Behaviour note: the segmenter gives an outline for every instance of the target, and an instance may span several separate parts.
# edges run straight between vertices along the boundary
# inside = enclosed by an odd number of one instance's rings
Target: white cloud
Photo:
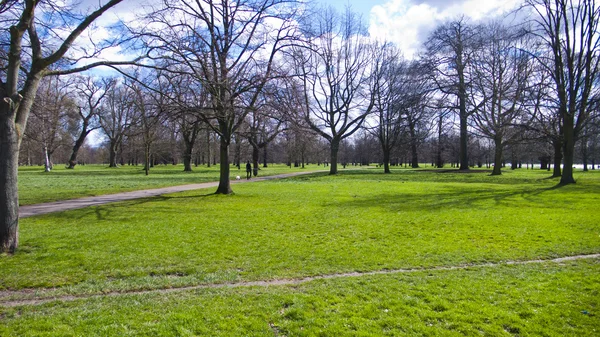
[[[401,48],[407,58],[415,56],[423,42],[431,31],[440,23],[463,15],[474,21],[483,20],[508,14],[521,0],[400,0],[391,0],[384,4],[374,6],[371,11],[369,32],[374,37],[394,42]]]

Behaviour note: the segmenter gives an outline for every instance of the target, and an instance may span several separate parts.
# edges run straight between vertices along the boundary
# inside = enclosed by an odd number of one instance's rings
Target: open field
[[[70,199],[144,189],[217,181],[219,177],[219,165],[214,165],[209,168],[205,166],[194,167],[192,172],[183,172],[183,165],[158,165],[151,169],[149,175],[145,176],[143,166],[121,166],[117,168],[110,168],[105,165],[79,165],[73,170],[68,170],[62,165],[56,165],[51,172],[45,172],[42,166],[19,167],[19,197],[20,205],[26,205]],[[300,171],[322,170],[323,166],[312,165],[302,169],[280,165],[271,165],[267,168],[260,167],[259,176],[263,176]],[[244,167],[240,170],[231,166],[231,179],[235,179],[236,176],[245,177]]]
[[[393,335],[596,336],[600,330],[600,259],[507,266],[505,261],[521,261],[600,253],[600,223],[597,216],[600,203],[600,171],[575,174],[579,184],[560,187],[542,171],[508,171],[498,178],[482,173],[459,174],[428,171],[397,170],[391,175],[382,175],[379,170],[345,171],[337,176],[318,175],[235,186],[235,196],[212,196],[212,190],[199,190],[30,218],[21,220],[21,249],[13,256],[0,256],[0,302],[83,295],[79,300],[0,308],[0,336],[53,335],[120,336],[124,335],[319,336]],[[399,270],[414,270],[410,272],[313,280],[293,285],[263,285],[211,288],[212,286],[252,281],[273,281],[343,273]],[[159,290],[200,285],[208,288],[166,293]],[[440,270],[436,267],[472,266],[454,270]],[[134,293],[153,289],[157,291],[139,294]]]

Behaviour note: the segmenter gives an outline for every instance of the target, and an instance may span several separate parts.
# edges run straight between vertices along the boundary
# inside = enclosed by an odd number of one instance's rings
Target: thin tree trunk
[[[207,128],[206,136],[207,135],[206,139],[207,143],[207,167],[211,168],[211,145],[212,147],[211,141],[211,137],[210,132]]]
[[[460,160],[459,159],[460,165],[459,170],[469,170],[468,159],[468,142],[467,121],[467,117],[460,115],[460,148],[459,152]]]
[[[251,142],[252,150],[252,157],[253,175],[256,176],[257,176],[259,165],[259,148],[255,143]]]
[[[2,111],[0,111],[0,253],[14,253],[18,245],[18,190],[17,186],[18,168],[18,136],[16,126],[9,111],[10,108],[6,102],[0,102]]]
[[[584,138],[581,143],[582,158],[583,166],[583,170],[584,172],[588,172],[589,171],[588,166],[589,153],[588,152],[587,140],[588,139]]]
[[[268,167],[268,163],[267,156],[268,152],[267,147],[268,147],[265,143],[265,146],[263,148],[263,167],[266,168]]]
[[[145,163],[144,167],[145,175],[147,176],[149,175],[150,165],[150,145],[147,141],[144,146],[144,151]]]
[[[572,118],[564,118],[564,138],[563,151],[564,149],[563,158],[564,164],[563,171],[561,176],[560,185],[570,184],[574,184],[575,182],[573,175],[574,154],[575,150],[575,138],[574,133],[573,122]]]
[[[560,139],[557,139],[553,141],[554,153],[554,162],[553,173],[552,177],[561,177],[561,163],[563,159],[562,147],[562,143]]]
[[[46,146],[43,147],[44,161],[44,166],[45,172],[50,172],[52,167],[51,166],[48,150],[48,147]]]

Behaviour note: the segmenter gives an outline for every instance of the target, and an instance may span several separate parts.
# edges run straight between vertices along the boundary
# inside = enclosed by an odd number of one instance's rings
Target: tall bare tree
[[[75,141],[72,149],[67,168],[74,169],[77,164],[77,158],[79,151],[90,133],[100,128],[99,119],[99,108],[101,103],[107,94],[115,85],[115,79],[107,78],[96,80],[89,76],[80,76],[75,80],[77,100],[77,116],[78,128],[75,137]]]
[[[277,54],[295,38],[294,19],[296,15],[295,0],[242,0],[238,1],[222,0],[200,0],[196,1],[164,1],[163,6],[149,14],[148,18],[150,25],[144,28],[144,34],[147,44],[157,53],[152,57],[168,60],[169,64],[179,64],[175,71],[190,76],[206,90],[209,96],[209,105],[196,108],[198,113],[220,138],[220,180],[216,193],[221,194],[233,193],[230,186],[229,147],[234,133],[242,124],[249,113],[255,110],[258,99],[265,86],[273,76],[273,65]]]
[[[374,91],[370,90],[371,82],[371,55],[370,42],[364,34],[365,32],[359,17],[349,9],[341,15],[331,8],[318,10],[306,32],[310,40],[307,46],[296,48],[292,55],[297,71],[297,76],[302,82],[305,110],[305,119],[310,127],[330,144],[330,174],[337,174],[338,154],[341,141],[349,137],[359,129],[374,107]]]
[[[374,91],[373,121],[366,121],[366,129],[378,139],[382,149],[382,159],[384,167],[384,173],[390,173],[390,158],[392,150],[397,146],[402,132],[405,126],[402,120],[402,110],[400,106],[400,101],[403,94],[402,87],[404,83],[402,76],[406,67],[406,62],[403,61],[400,55],[400,51],[393,45],[389,43],[385,43],[381,46],[375,45],[374,51],[373,80],[372,90]]]
[[[67,127],[68,116],[72,114],[76,109],[74,100],[71,94],[71,85],[70,81],[64,81],[57,77],[46,77],[42,81],[38,90],[37,98],[32,106],[30,116],[24,136],[38,144],[43,153],[44,159],[44,166],[46,173],[53,169],[53,165],[52,156],[56,150],[67,145],[70,140],[69,137]]]
[[[4,1],[0,3],[0,14],[2,22],[9,28],[9,34],[2,34],[2,46],[0,74],[0,150],[0,252],[13,253],[18,245],[18,198],[17,175],[19,149],[32,105],[41,79],[46,76],[64,73],[73,73],[91,68],[107,62],[92,63],[82,67],[69,67],[64,63],[59,70],[57,63],[63,60],[78,38],[94,21],[111,8],[123,0],[112,0],[103,2],[98,9],[83,15],[75,14],[75,10],[61,7],[57,4],[35,0],[25,0],[23,1]],[[45,22],[48,18],[65,17],[64,22]],[[97,51],[93,50],[90,54],[97,55]],[[91,56],[87,53],[84,57]],[[71,56],[71,61],[75,61]]]
[[[477,50],[473,57],[473,80],[469,95],[471,105],[476,107],[473,117],[475,129],[483,136],[493,140],[495,146],[493,175],[500,175],[503,157],[503,148],[519,139],[521,132],[517,126],[521,124],[529,124],[524,111],[526,103],[525,97],[532,78],[533,69],[529,55],[522,50],[523,40],[518,31],[502,26],[498,21],[482,27],[483,46]]]
[[[549,51],[549,57],[545,57],[546,53],[532,53],[549,74],[555,84],[555,94],[558,99],[557,114],[561,123],[563,139],[563,160],[564,164],[560,184],[568,184],[575,183],[573,176],[573,169],[575,150],[575,143],[583,130],[590,115],[590,99],[596,96],[600,74],[600,33],[598,35],[600,19],[600,5],[594,0],[525,0],[526,8],[531,10],[534,14],[531,33],[542,41],[543,46]]]
[[[109,91],[104,101],[102,102],[99,117],[100,125],[105,135],[108,139],[109,149],[109,167],[117,167],[117,156],[122,145],[124,139],[130,132],[133,126],[138,122],[137,110],[135,104],[135,93],[128,87],[122,84],[116,84]]]
[[[433,31],[425,44],[427,52],[426,56],[429,61],[438,87],[444,94],[456,97],[456,103],[451,107],[457,114],[459,118],[460,137],[459,156],[460,170],[469,170],[468,149],[468,120],[473,111],[468,104],[468,90],[471,80],[470,67],[473,53],[477,48],[479,41],[478,30],[463,17],[443,24]]]

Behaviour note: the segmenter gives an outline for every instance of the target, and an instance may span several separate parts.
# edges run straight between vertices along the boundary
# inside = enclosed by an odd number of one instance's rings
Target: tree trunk
[[[587,138],[584,138],[581,143],[581,151],[583,166],[583,170],[584,172],[588,172],[589,171],[588,166],[588,156],[589,156],[587,143]]]
[[[564,148],[563,158],[564,164],[563,171],[561,177],[560,184],[563,185],[570,184],[574,184],[575,182],[573,175],[574,154],[575,150],[575,140],[573,122],[572,117],[570,118],[564,118],[564,127],[563,129],[564,139],[563,150]]]
[[[232,190],[230,186],[230,180],[229,173],[230,175],[229,158],[228,148],[229,146],[228,141],[226,140],[224,135],[222,135],[220,141],[220,177],[219,184],[216,194],[231,194]]]
[[[149,175],[150,165],[150,144],[148,143],[147,142],[144,146],[144,151],[145,163],[144,167],[145,175],[147,176]]]
[[[331,141],[330,158],[330,175],[334,175],[338,172],[337,168],[338,158],[338,154],[340,142],[340,140],[335,138]]]
[[[561,177],[561,163],[563,158],[562,147],[562,143],[560,139],[557,139],[553,141],[554,153],[554,164],[553,173],[552,177]]]
[[[388,148],[383,148],[383,157],[384,173],[391,173],[389,165],[390,159],[390,149]]]
[[[211,168],[211,156],[212,156],[211,152],[211,148],[212,144],[211,143],[211,139],[210,130],[207,129],[206,136],[207,148],[206,146],[207,151],[206,155],[207,161],[207,167]]]
[[[268,167],[268,163],[267,156],[268,152],[267,147],[268,147],[265,143],[265,146],[263,148],[263,167],[266,168]]]
[[[252,163],[254,176],[257,176],[259,165],[259,148],[255,143],[251,142],[252,150]]]
[[[50,172],[52,168],[48,151],[48,147],[46,146],[43,147],[44,160],[44,164],[45,172]]]
[[[469,170],[468,161],[468,141],[467,122],[467,118],[466,114],[460,116],[460,149],[459,153],[460,159],[460,165],[459,170]]]
[[[184,172],[192,172],[192,167],[191,165],[193,153],[193,142],[191,142],[187,139],[184,138],[184,149],[183,158],[184,168]]]
[[[18,190],[17,186],[18,170],[18,135],[17,128],[13,120],[10,111],[9,102],[0,102],[1,107],[0,116],[0,253],[14,253],[18,245]]]
[[[502,156],[503,148],[501,139],[494,139],[495,148],[494,157],[494,166],[493,171],[491,175],[501,175],[502,160]]]
[[[414,168],[419,168],[418,160],[417,141],[415,131],[413,126],[410,127],[411,145],[410,143],[411,149],[411,167]]]
[[[67,168],[70,169],[74,169],[77,163],[77,158],[78,152],[81,147],[84,143],[86,138],[89,133],[89,131],[87,132],[82,132],[75,142],[72,151],[68,164],[69,164]]]
[[[112,141],[111,139],[109,146],[109,167],[117,167],[117,153],[118,145],[116,141]]]

